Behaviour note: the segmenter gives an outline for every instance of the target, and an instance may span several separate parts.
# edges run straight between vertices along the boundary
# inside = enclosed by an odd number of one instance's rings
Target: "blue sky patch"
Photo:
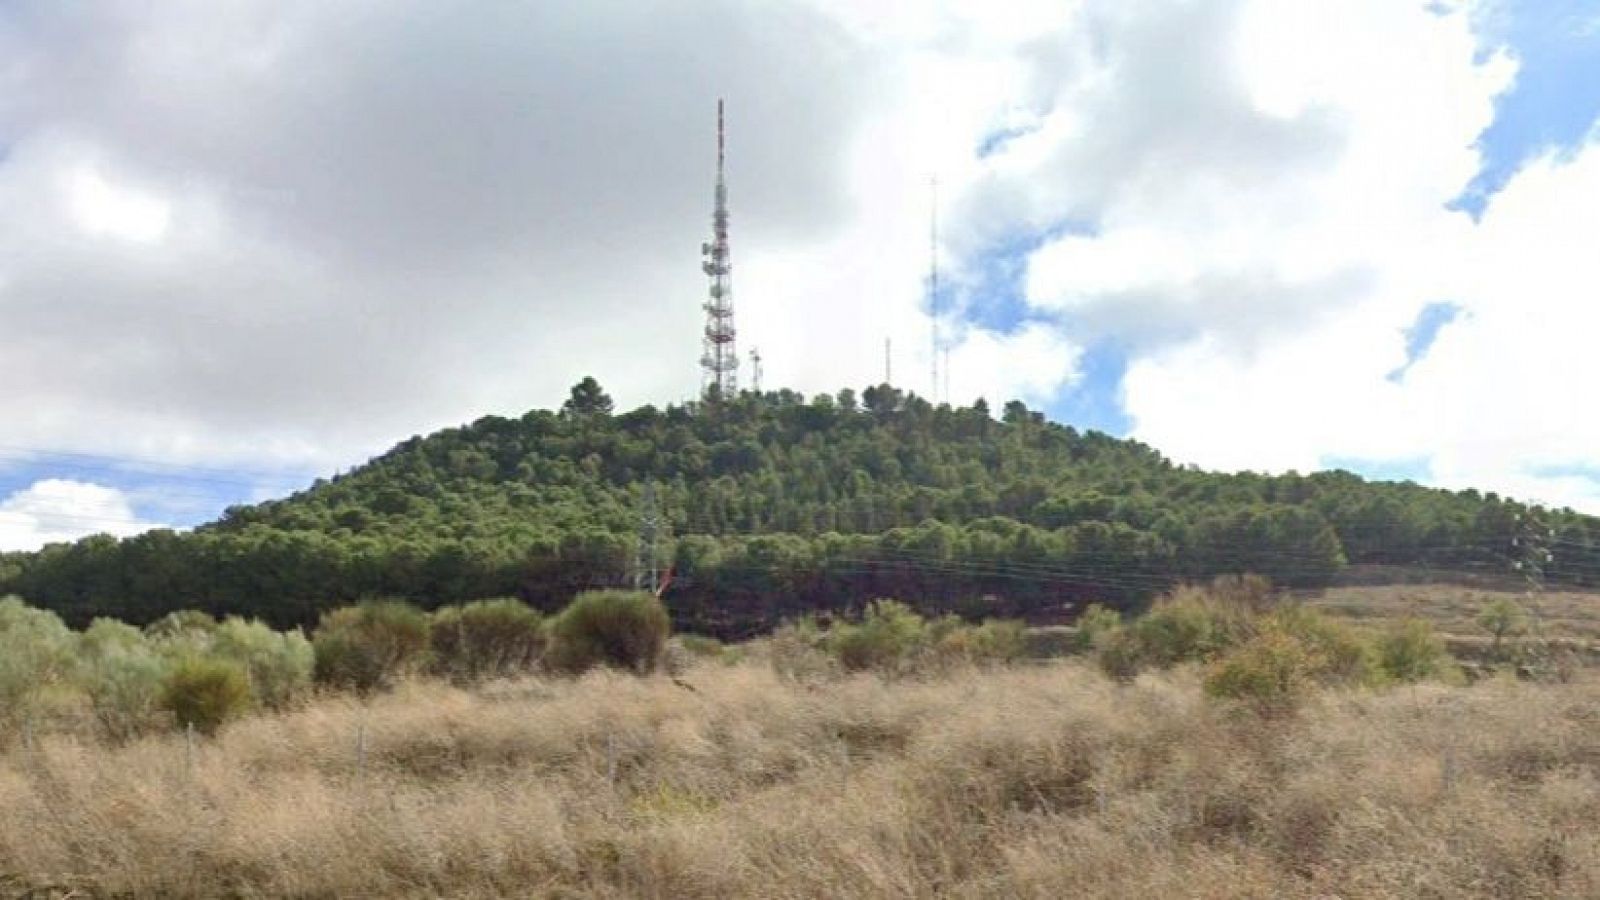
[[[1554,479],[1577,478],[1586,480],[1600,484],[1600,465],[1568,464],[1530,467],[1529,474],[1541,479],[1546,478]]]
[[[0,502],[42,480],[56,479],[88,483],[119,490],[126,495],[138,520],[187,527],[213,521],[226,506],[254,503],[264,492],[280,497],[309,486],[315,475],[303,473],[278,474],[150,465],[77,454],[50,454],[35,459],[11,458],[0,463]],[[121,523],[84,516],[81,524],[87,529],[107,528]]]
[[[1338,456],[1325,456],[1320,459],[1320,465],[1325,469],[1340,469],[1351,472],[1372,480],[1426,483],[1431,480],[1431,461],[1425,457],[1390,460],[1380,460]]]
[[[976,256],[975,274],[972,282],[964,287],[966,320],[987,330],[1005,334],[1014,332],[1029,320],[1039,318],[1030,309],[1026,296],[1026,277],[1029,258],[1047,243],[1070,234],[1092,235],[1098,233],[1092,225],[1079,222],[1065,222],[1034,234],[1013,234],[995,243]],[[941,308],[949,309],[952,286],[946,284],[940,291]]]
[[[1392,382],[1399,383],[1412,366],[1426,356],[1443,328],[1457,319],[1462,311],[1459,306],[1446,302],[1430,303],[1422,309],[1414,322],[1405,332],[1406,344],[1406,360],[1404,364],[1388,374],[1387,379]]]
[[[1575,148],[1591,134],[1600,116],[1600,4],[1592,0],[1523,0],[1502,5],[1491,18],[1487,38],[1491,45],[1508,47],[1521,62],[1514,86],[1497,101],[1495,119],[1478,141],[1484,158],[1483,168],[1452,205],[1479,217],[1493,197],[1527,161],[1547,151]]]
[[[1080,381],[1045,407],[1045,412],[1050,418],[1083,430],[1093,429],[1117,436],[1125,436],[1131,431],[1133,423],[1126,413],[1121,400],[1121,386],[1128,364],[1127,354],[1112,341],[1103,341],[1090,345],[1080,361]]]

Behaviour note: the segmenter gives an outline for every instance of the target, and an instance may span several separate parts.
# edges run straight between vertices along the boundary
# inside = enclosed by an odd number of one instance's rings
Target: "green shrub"
[[[507,598],[478,601],[463,606],[441,608],[434,613],[431,631],[432,667],[436,673],[462,680],[474,680],[485,677],[502,676],[534,670],[544,655],[546,639],[542,615],[518,600]]]
[[[1095,659],[1100,668],[1109,676],[1121,679],[1129,679],[1137,675],[1144,665],[1145,659],[1139,638],[1131,629],[1119,628],[1104,632],[1097,639]]]
[[[74,662],[74,635],[54,613],[29,607],[17,597],[0,598],[0,724],[28,722],[40,711],[43,699],[53,691],[69,684]]]
[[[203,634],[208,635],[217,628],[218,622],[213,616],[202,611],[189,609],[171,612],[147,625],[144,630],[146,636],[159,640],[193,634]]]
[[[1118,677],[1129,677],[1145,667],[1168,667],[1184,662],[1210,662],[1256,634],[1258,620],[1271,606],[1270,585],[1256,576],[1224,576],[1205,586],[1183,585],[1159,599],[1147,613],[1128,625],[1113,625],[1109,616],[1097,612],[1091,626],[1101,669]]]
[[[904,664],[905,670],[945,671],[956,667],[977,665],[983,662],[978,629],[969,625],[953,614],[926,622],[919,643]]]
[[[1477,624],[1492,636],[1492,644],[1490,650],[1490,657],[1497,660],[1503,659],[1505,655],[1504,644],[1505,639],[1519,637],[1527,631],[1528,617],[1524,608],[1513,599],[1506,597],[1500,597],[1489,602],[1480,611],[1476,618]]]
[[[1393,626],[1380,635],[1377,641],[1377,655],[1379,668],[1386,677],[1400,682],[1411,682],[1448,675],[1454,665],[1442,641],[1427,622],[1417,619],[1408,619]]]
[[[1216,576],[1203,590],[1214,603],[1255,614],[1263,614],[1269,611],[1276,605],[1274,588],[1270,580],[1263,576],[1251,573]]]
[[[1314,683],[1324,664],[1317,653],[1298,638],[1279,628],[1270,628],[1254,636],[1213,663],[1204,679],[1204,688],[1208,694],[1217,697],[1245,700],[1267,710],[1283,710],[1291,707]]]
[[[1374,684],[1381,678],[1375,652],[1371,645],[1346,624],[1329,618],[1299,604],[1279,607],[1266,618],[1267,624],[1296,638],[1317,658],[1317,678],[1325,683]]]
[[[127,740],[153,729],[160,720],[162,687],[170,666],[139,630],[119,621],[99,617],[79,637],[79,683],[90,704],[96,722],[103,734],[113,741]]]
[[[670,632],[670,618],[659,598],[647,592],[604,590],[581,593],[551,621],[548,660],[552,670],[577,673],[602,665],[640,673],[655,670],[661,658]]]
[[[1005,664],[1014,662],[1023,656],[1026,648],[1026,627],[1021,621],[989,619],[977,626],[966,629],[970,636],[970,654],[973,661],[985,664]]]
[[[425,658],[430,642],[430,622],[427,615],[412,605],[396,601],[370,601],[357,606],[340,608],[324,614],[312,639],[315,678],[319,682],[366,692],[386,687],[396,676],[415,670]]]
[[[90,659],[115,653],[119,651],[150,648],[150,643],[143,631],[119,620],[98,616],[78,637],[78,652],[81,657]]]
[[[1187,661],[1207,661],[1246,639],[1253,633],[1252,614],[1248,608],[1233,605],[1226,599],[1212,595],[1202,589],[1184,587],[1158,602],[1150,611],[1130,626],[1138,645],[1140,655],[1148,664],[1164,667]]]
[[[1089,605],[1077,619],[1076,624],[1077,648],[1082,651],[1089,651],[1097,648],[1106,637],[1122,628],[1122,618],[1119,612],[1097,603]]]
[[[191,727],[205,734],[214,734],[221,725],[243,713],[250,705],[251,693],[248,675],[241,665],[231,660],[205,657],[192,657],[178,662],[164,678],[161,693],[161,706],[172,713],[175,722],[181,727]]]
[[[211,637],[211,652],[215,655],[239,663],[247,673],[255,700],[266,708],[281,709],[293,703],[309,690],[313,674],[315,655],[312,645],[298,629],[288,632],[278,632],[259,621],[230,617],[215,627]]]
[[[860,623],[839,623],[829,630],[826,645],[846,671],[874,670],[889,673],[904,671],[908,667],[912,656],[924,645],[926,622],[906,604],[894,600],[882,599],[870,603]]]

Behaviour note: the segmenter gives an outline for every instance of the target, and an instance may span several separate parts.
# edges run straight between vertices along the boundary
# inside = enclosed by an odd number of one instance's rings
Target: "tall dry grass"
[[[70,736],[45,738],[0,754],[0,886],[75,889],[83,896],[518,897],[1591,897],[1600,894],[1600,684],[1481,683],[1471,687],[1416,686],[1385,693],[1319,693],[1295,715],[1268,717],[1205,698],[1190,671],[1118,684],[1075,662],[889,683],[869,675],[808,682],[783,678],[754,662],[692,669],[682,681],[598,673],[578,679],[501,682],[470,690],[417,681],[367,703],[344,696],[229,724],[211,741],[161,735],[112,748]]]

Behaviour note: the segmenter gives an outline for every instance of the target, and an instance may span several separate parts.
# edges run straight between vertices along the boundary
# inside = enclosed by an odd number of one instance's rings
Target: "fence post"
[[[356,750],[356,765],[358,782],[364,785],[367,750],[366,717],[364,713],[358,721],[358,730]]]

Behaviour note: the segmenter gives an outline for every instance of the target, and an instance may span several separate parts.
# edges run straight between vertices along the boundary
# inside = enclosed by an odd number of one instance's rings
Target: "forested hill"
[[[1176,580],[1251,570],[1288,585],[1317,586],[1351,562],[1500,570],[1538,563],[1552,581],[1600,581],[1600,520],[1566,511],[1531,510],[1496,496],[1367,481],[1345,472],[1275,476],[1209,473],[1174,465],[1145,445],[1057,424],[1013,401],[996,420],[987,407],[937,407],[887,386],[809,398],[786,391],[616,414],[598,384],[586,379],[559,412],[535,410],[517,419],[491,417],[402,443],[367,465],[280,501],[230,509],[220,521],[187,534],[158,531],[123,541],[101,536],[0,559],[0,594],[15,592],[78,623],[98,614],[144,622],[177,607],[252,614],[280,625],[312,623],[319,610],[371,595],[399,595],[430,605],[513,594],[551,608],[585,587],[631,583],[651,531],[660,569],[672,569],[666,599],[683,626],[727,634],[746,633],[803,610],[847,608],[881,595],[970,614],[1043,614],[1086,599],[1135,605]]]

